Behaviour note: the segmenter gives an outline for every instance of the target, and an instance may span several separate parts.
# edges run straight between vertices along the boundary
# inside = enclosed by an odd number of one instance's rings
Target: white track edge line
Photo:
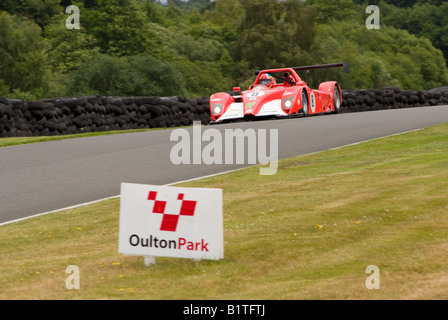
[[[71,206],[64,208],[41,213],[34,215],[13,220],[2,223],[0,223],[0,227],[6,225],[22,221],[49,214],[54,213],[65,211],[82,207],[98,203],[104,201],[113,199],[121,197],[117,195],[80,204]],[[325,150],[299,155],[297,156],[306,156],[315,154],[323,152],[330,150],[337,150],[346,147],[357,145],[384,138],[396,136],[413,132],[420,131],[426,128],[420,128],[402,132],[379,137],[374,138],[353,143]],[[240,168],[223,172],[208,175],[190,179],[175,182],[168,184],[162,186],[170,186],[178,184],[200,180],[234,172],[253,167],[258,165],[257,165]]]

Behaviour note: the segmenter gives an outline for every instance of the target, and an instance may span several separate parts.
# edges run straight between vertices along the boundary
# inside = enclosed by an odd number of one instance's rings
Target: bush
[[[103,54],[99,54],[94,56],[80,66],[80,68],[70,73],[68,77],[68,95],[92,95],[97,94],[109,96],[167,96],[180,94],[184,94],[183,80],[182,75],[170,64],[159,60],[151,56],[115,57]]]

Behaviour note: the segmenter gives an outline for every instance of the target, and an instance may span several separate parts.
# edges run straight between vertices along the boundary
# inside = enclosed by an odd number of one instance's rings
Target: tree
[[[334,78],[341,82],[342,88],[370,88],[390,86],[398,86],[404,89],[429,89],[434,87],[446,85],[448,78],[448,72],[441,52],[432,46],[428,39],[420,38],[410,34],[406,31],[384,26],[379,30],[371,30],[349,22],[319,26],[318,37],[315,42],[317,46],[314,50],[326,61],[348,61],[350,65],[350,74],[346,76],[338,75],[336,70],[331,70],[313,73],[319,81]]]
[[[90,95],[94,94],[118,96],[161,96],[182,95],[185,90],[183,84],[183,76],[169,63],[162,62],[156,58],[149,55],[141,55],[125,57],[116,57],[103,54],[99,54],[94,56],[85,62],[77,69],[69,74],[68,93],[71,95]]]
[[[358,22],[362,19],[364,15],[364,11],[351,0],[340,0],[336,1],[332,0],[309,0],[306,4],[314,6],[318,14],[317,15],[316,20],[320,23],[327,24],[333,22],[345,22],[349,21]]]
[[[179,0],[173,0],[173,3],[178,6],[182,8],[189,9],[197,9],[201,12],[203,12],[208,9],[208,10],[212,9],[214,5],[213,1],[209,0],[191,0],[187,1]]]
[[[415,4],[411,7],[399,8],[389,4],[381,3],[382,24],[400,29],[405,29],[410,33],[418,36],[422,36],[431,40],[432,44],[443,52],[446,60],[448,61],[448,2],[440,2],[434,1],[429,3],[425,2],[420,2]]]
[[[16,15],[20,17],[25,18],[28,20],[32,20],[41,27],[47,25],[52,17],[63,10],[60,4],[60,0],[23,0],[19,1],[15,0],[2,0],[0,3],[0,11],[4,10],[13,15]]]
[[[235,58],[247,61],[251,68],[263,68],[285,66],[292,66],[296,64],[302,64],[309,61],[308,53],[313,45],[315,34],[315,7],[304,7],[301,1],[297,0],[288,0],[284,2],[275,2],[268,0],[257,0],[255,1],[247,0],[242,2],[245,14],[239,29],[240,38],[237,47],[238,54]]]
[[[119,56],[125,56],[148,53],[151,54],[156,54],[161,46],[161,42],[153,31],[150,22],[147,18],[144,7],[134,0],[98,0],[98,6],[85,11],[83,15],[83,23],[86,29],[90,33],[97,39],[101,52],[108,54]]]
[[[70,30],[65,27],[65,23],[67,16],[63,14],[59,14],[53,18],[51,23],[45,27],[44,36],[49,48],[48,53],[49,62],[54,72],[65,74],[76,69],[90,57],[99,52],[99,48],[97,46],[97,41],[93,36],[88,34],[83,26],[78,30]]]
[[[5,12],[0,12],[0,50],[0,77],[3,89],[9,91],[1,93],[7,95],[16,90],[32,92],[37,96],[44,96],[48,88],[49,69],[47,63],[46,49],[41,36],[41,30],[38,25],[30,21],[25,21],[16,16],[12,16]]]

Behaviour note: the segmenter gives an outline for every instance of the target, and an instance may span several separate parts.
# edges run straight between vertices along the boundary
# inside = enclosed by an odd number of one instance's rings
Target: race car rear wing
[[[305,70],[307,70],[309,73],[309,70],[318,69],[330,68],[343,67],[343,72],[347,74],[348,74],[349,70],[347,61],[346,61],[342,63],[331,64],[327,64],[319,65],[307,66],[295,67],[289,68],[294,70],[296,71]],[[255,75],[258,76],[258,75],[261,71],[262,70],[257,70],[256,72],[255,70]]]
[[[296,71],[305,70],[322,69],[326,68],[330,68],[343,67],[343,72],[347,74],[348,74],[349,71],[348,66],[348,62],[346,61],[342,63],[330,64],[317,65],[309,66],[296,67],[290,68]]]

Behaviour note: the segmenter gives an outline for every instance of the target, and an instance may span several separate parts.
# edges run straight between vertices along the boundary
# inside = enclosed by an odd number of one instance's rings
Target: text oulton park
[[[160,239],[151,235],[146,238],[142,238],[135,234],[130,236],[129,241],[130,244],[135,247],[140,246],[142,247],[168,249],[179,250],[185,249],[183,250],[194,251],[209,252],[208,247],[209,243],[207,243],[203,238],[199,242],[195,241],[189,241],[184,238],[179,238],[176,240],[172,240]]]

